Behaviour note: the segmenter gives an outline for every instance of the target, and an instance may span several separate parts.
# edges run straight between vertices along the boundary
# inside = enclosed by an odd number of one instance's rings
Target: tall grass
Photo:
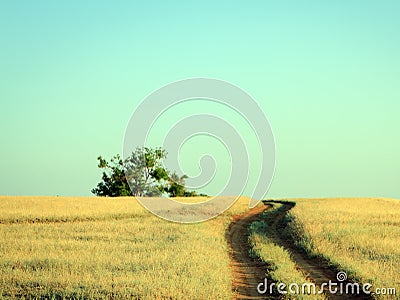
[[[267,265],[268,271],[266,276],[270,282],[274,282],[277,284],[284,283],[287,287],[292,284],[296,284],[300,287],[305,283],[311,283],[297,267],[290,254],[287,250],[276,243],[276,233],[274,229],[271,225],[275,217],[279,213],[282,208],[282,204],[274,204],[272,209],[270,209],[264,212],[261,219],[252,223],[250,227],[250,231],[249,242],[251,246],[251,252],[254,257],[262,260]],[[324,295],[315,295],[299,294],[295,295],[290,293],[286,294],[278,294],[275,288],[275,297],[285,299],[293,299],[294,295],[297,299],[325,299]]]
[[[233,295],[231,289],[232,274],[229,268],[229,251],[224,235],[232,215],[248,210],[248,199],[243,197],[220,217],[200,224],[177,224],[157,218],[142,208],[134,198],[108,198],[20,197],[0,197],[0,294],[5,298],[33,298],[138,299],[230,299]]]
[[[392,199],[370,198],[357,198],[353,199],[338,198],[334,199],[295,199],[296,205],[291,211],[288,218],[291,219],[290,226],[291,232],[298,236],[297,245],[305,250],[312,256],[319,256],[325,258],[339,269],[346,271],[350,277],[363,283],[372,283],[374,287],[383,288],[394,287],[400,294],[400,201]],[[386,296],[391,300],[395,296]],[[380,300],[385,296],[379,296]]]
[[[138,217],[149,214],[143,207],[139,205],[136,199],[132,197],[121,198],[89,197],[48,197],[10,196],[0,196],[0,223],[6,224],[11,223],[60,222],[79,221],[102,220],[117,219],[133,217]]]

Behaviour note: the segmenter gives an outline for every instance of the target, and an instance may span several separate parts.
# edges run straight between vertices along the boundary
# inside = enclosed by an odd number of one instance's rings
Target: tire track
[[[227,231],[226,236],[231,248],[231,262],[230,266],[233,274],[233,290],[236,294],[235,299],[266,299],[265,296],[261,296],[257,291],[257,287],[258,283],[263,282],[267,272],[267,270],[265,266],[251,258],[249,254],[250,247],[248,241],[248,228],[250,223],[258,219],[260,214],[271,206],[264,205],[250,210],[243,214],[234,216],[234,218]]]
[[[296,264],[299,270],[303,273],[306,278],[315,283],[318,288],[323,284],[326,284],[330,281],[335,283],[338,282],[337,277],[337,272],[333,270],[331,266],[329,266],[329,262],[320,258],[309,258],[305,252],[298,249],[293,245],[293,241],[284,238],[281,233],[282,227],[279,226],[286,214],[295,206],[295,202],[274,201],[270,203],[279,203],[283,205],[283,209],[275,216],[272,225],[271,225],[276,234],[275,237],[275,242],[279,245],[287,250],[290,254],[292,259]],[[328,286],[324,290],[325,298],[332,299],[372,299],[369,295],[363,294],[338,294],[330,293]],[[350,281],[345,281],[344,284]]]
[[[226,236],[231,248],[231,262],[230,266],[232,270],[234,279],[232,285],[236,295],[235,299],[280,299],[276,296],[272,296],[260,295],[257,291],[257,287],[258,283],[263,282],[267,274],[268,270],[264,264],[251,258],[249,254],[250,246],[248,242],[248,227],[254,221],[260,218],[260,214],[272,206],[266,202],[264,206],[257,207],[243,214],[234,216],[234,219],[227,231]],[[324,283],[333,282],[338,282],[336,276],[336,272],[330,268],[328,262],[318,258],[309,258],[306,253],[294,247],[293,243],[282,237],[280,224],[287,212],[295,206],[295,203],[274,201],[272,203],[281,203],[284,207],[273,219],[272,226],[275,232],[275,242],[286,249],[291,255],[298,268],[304,275],[308,279],[319,287]],[[373,299],[368,295],[357,295],[333,294],[329,292],[328,288],[324,288],[324,294],[329,299]]]

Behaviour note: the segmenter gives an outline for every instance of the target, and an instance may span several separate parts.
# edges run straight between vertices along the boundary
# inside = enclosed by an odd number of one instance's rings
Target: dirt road
[[[263,282],[267,272],[266,268],[249,256],[248,231],[248,227],[250,223],[258,219],[259,215],[270,206],[266,206],[257,207],[248,211],[244,214],[234,216],[234,219],[230,226],[226,236],[231,248],[231,266],[234,278],[233,285],[233,289],[237,294],[236,299],[266,299],[257,292],[257,287],[258,283]]]
[[[275,242],[286,249],[291,255],[292,259],[296,264],[297,266],[308,279],[313,282],[319,287],[324,283],[328,283],[330,281],[337,283],[337,272],[334,271],[327,261],[321,259],[308,257],[306,253],[294,247],[292,242],[282,237],[281,233],[280,222],[284,217],[287,212],[295,206],[295,204],[290,202],[282,202],[284,209],[279,214],[275,216],[272,226],[276,233],[276,238]],[[324,289],[326,298],[331,299],[371,299],[371,297],[364,295],[359,295],[353,294],[349,295],[345,294],[338,294],[330,293],[328,287]]]
[[[231,266],[234,277],[233,288],[237,293],[236,299],[274,299],[258,294],[257,289],[258,283],[262,282],[266,276],[267,270],[266,266],[249,257],[248,230],[250,223],[258,219],[260,214],[270,207],[269,205],[259,207],[255,208],[241,215],[235,216],[226,236],[232,250],[231,261]],[[288,250],[297,266],[309,280],[313,282],[318,286],[329,281],[338,282],[336,276],[336,272],[329,267],[327,262],[320,259],[311,259],[303,252],[294,247],[291,241],[285,240],[281,234],[280,222],[285,215],[294,205],[294,203],[283,203],[284,209],[274,217],[274,221],[271,225],[276,232],[276,243]],[[371,297],[364,295],[346,295],[330,294],[326,288],[324,293],[328,299],[371,299]]]

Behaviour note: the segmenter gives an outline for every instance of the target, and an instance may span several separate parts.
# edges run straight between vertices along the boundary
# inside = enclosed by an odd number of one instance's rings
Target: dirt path
[[[288,250],[291,255],[292,259],[305,276],[311,281],[315,283],[317,287],[321,286],[324,283],[328,283],[329,281],[338,282],[337,277],[337,272],[334,271],[329,267],[328,262],[318,258],[314,259],[309,258],[306,253],[303,252],[294,247],[291,241],[285,240],[280,233],[282,229],[279,226],[280,222],[288,211],[293,208],[295,204],[282,202],[284,208],[275,218],[272,226],[276,233],[276,242],[281,246]],[[325,296],[329,299],[371,299],[371,297],[364,295],[356,295],[336,294],[330,293],[328,288],[324,288]]]
[[[236,299],[266,299],[256,292],[258,283],[263,282],[267,272],[266,268],[249,256],[248,229],[250,223],[258,219],[259,215],[270,206],[266,206],[257,207],[241,215],[234,216],[234,219],[229,228],[226,236],[232,250],[231,257],[231,268],[234,276],[233,289],[237,294]]]
[[[328,283],[330,279],[332,282],[336,282],[336,273],[329,269],[320,262],[311,259],[307,257],[305,253],[302,253],[298,250],[288,241],[282,238],[283,237],[279,234],[281,229],[278,225],[288,211],[294,207],[294,204],[283,203],[284,208],[275,218],[272,226],[276,233],[276,242],[290,252],[292,258],[295,262],[298,267],[306,277],[311,281],[315,283],[319,286],[323,283]],[[332,296],[328,297],[328,299],[342,299],[343,295],[339,298],[337,295],[336,297]]]
[[[251,210],[242,215],[234,216],[234,220],[230,226],[226,236],[232,250],[231,259],[231,266],[234,277],[233,288],[237,294],[236,299],[273,299],[272,297],[268,298],[257,293],[257,284],[264,281],[267,271],[266,267],[249,256],[248,229],[250,223],[258,219],[261,213],[270,207],[268,204]],[[304,253],[293,247],[292,243],[286,240],[279,234],[281,229],[279,228],[280,222],[285,215],[294,205],[290,203],[283,203],[284,209],[275,217],[272,225],[277,233],[276,242],[290,252],[293,259],[298,267],[309,280],[315,283],[317,287],[324,283],[328,283],[330,279],[333,282],[337,282],[336,273],[328,267],[328,263],[318,259],[311,259]],[[328,299],[372,299],[364,295],[345,295],[331,294],[326,288],[325,294]]]

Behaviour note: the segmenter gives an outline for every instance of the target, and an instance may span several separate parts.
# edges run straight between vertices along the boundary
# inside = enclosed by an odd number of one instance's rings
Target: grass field
[[[346,199],[337,198],[335,199],[295,199],[296,205],[290,213],[294,219],[295,228],[300,224],[301,232],[301,239],[298,244],[312,255],[322,256],[334,264],[338,269],[345,270],[349,276],[359,281],[372,283],[376,287],[394,287],[400,293],[400,201],[393,199],[359,198]]]
[[[229,267],[229,248],[224,236],[233,214],[238,214],[248,209],[248,198],[242,197],[226,212],[219,217],[199,224],[178,224],[160,219],[148,212],[133,198],[57,197],[4,197],[0,198],[0,298],[90,299],[230,299],[235,295],[232,291],[232,273]],[[284,234],[293,238],[297,246],[307,252],[310,258],[323,257],[338,270],[346,271],[349,276],[358,282],[370,282],[376,287],[393,287],[400,291],[400,201],[391,199],[290,199],[296,204],[285,217],[286,229]],[[251,253],[265,261],[269,267],[269,277],[278,282],[307,282],[307,276],[299,270],[288,251],[275,243],[271,224],[274,212],[280,208],[281,204],[274,204],[276,209],[265,212],[262,218],[251,225],[250,243],[252,247]],[[177,200],[200,202],[205,198]]]
[[[330,263],[333,270],[346,272],[350,279],[359,283],[372,283],[372,292],[377,288],[383,289],[395,288],[398,295],[376,295],[372,297],[379,299],[399,299],[400,281],[400,200],[391,199],[352,198],[330,198],[326,199],[289,199],[296,204],[285,216],[282,223],[287,225],[279,234],[284,238],[291,241],[301,250],[305,251],[310,259],[322,258]],[[298,270],[287,249],[278,246],[275,236],[276,232],[272,231],[269,226],[269,215],[273,215],[282,205],[274,202],[274,209],[266,212],[261,220],[252,224],[250,240],[253,248],[254,255],[260,258],[268,264],[270,269],[268,276],[276,282],[283,282],[287,284],[293,282],[305,282],[304,274]]]
[[[230,299],[233,295],[231,288],[232,275],[229,266],[229,250],[224,235],[232,215],[248,210],[248,199],[242,197],[221,217],[199,224],[185,225],[168,222],[154,216],[142,208],[134,198],[9,197],[0,197],[0,294],[5,298],[38,297],[53,298],[76,298],[109,299],[114,298],[139,299]]]
[[[251,247],[251,255],[255,258],[259,258],[267,264],[268,274],[265,275],[274,282],[279,283],[283,283],[287,286],[293,283],[297,283],[300,287],[304,283],[309,283],[310,281],[297,267],[290,254],[286,249],[278,245],[275,239],[275,231],[271,228],[271,224],[274,220],[275,215],[278,214],[283,204],[275,204],[272,208],[263,213],[263,215],[259,220],[252,223],[250,227],[250,233],[249,240]],[[296,299],[327,299],[322,295],[302,295],[296,295]],[[292,299],[293,295],[287,294],[289,295],[280,295],[280,298],[287,299]]]

